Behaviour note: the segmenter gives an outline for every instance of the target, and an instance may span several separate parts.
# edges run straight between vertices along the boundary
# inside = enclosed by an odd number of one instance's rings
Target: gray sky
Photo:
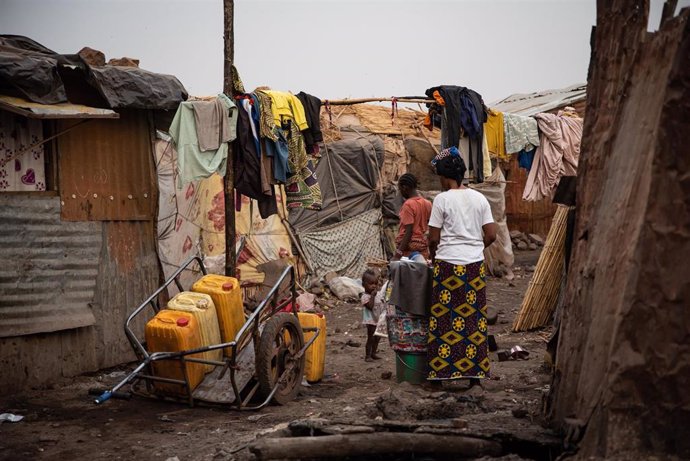
[[[456,84],[470,87],[481,93],[487,103],[514,93],[556,88],[586,81],[590,52],[589,38],[596,14],[595,0],[489,1],[402,1],[384,0],[376,1],[336,0],[302,1],[235,0],[235,61],[247,90],[263,85],[295,92],[303,90],[323,98],[422,95],[425,89],[436,84]],[[223,13],[221,0],[0,0],[0,33],[25,35],[60,53],[75,53],[86,45],[104,52],[107,59],[124,56],[139,58],[144,69],[176,75],[192,95],[212,95],[222,90]]]

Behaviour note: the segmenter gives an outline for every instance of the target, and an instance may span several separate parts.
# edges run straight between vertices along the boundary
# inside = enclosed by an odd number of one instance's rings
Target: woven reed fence
[[[550,320],[557,305],[563,274],[563,269],[565,261],[565,239],[569,206],[558,205],[547,237],[532,278],[530,282],[519,312],[512,327],[514,332],[524,331],[539,328],[547,325]]]

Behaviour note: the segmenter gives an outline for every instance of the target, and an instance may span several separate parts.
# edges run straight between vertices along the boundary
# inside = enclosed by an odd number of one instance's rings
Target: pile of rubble
[[[544,245],[544,238],[536,234],[531,234],[523,233],[513,229],[510,233],[513,249],[522,250],[536,250]]]

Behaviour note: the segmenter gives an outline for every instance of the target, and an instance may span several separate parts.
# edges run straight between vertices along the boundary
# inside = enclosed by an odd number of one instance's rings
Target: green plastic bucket
[[[427,354],[423,353],[396,352],[396,376],[399,383],[404,381],[413,384],[421,384],[426,381],[427,371]]]

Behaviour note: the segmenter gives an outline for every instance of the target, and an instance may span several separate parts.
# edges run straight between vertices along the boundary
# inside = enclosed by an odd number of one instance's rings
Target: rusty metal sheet
[[[50,332],[93,325],[95,318],[89,306],[94,297],[102,242],[102,223],[68,223],[60,221],[59,197],[0,194],[0,260],[4,262],[0,267],[0,337],[16,336]]]
[[[157,193],[153,172],[152,133],[146,111],[122,111],[120,120],[94,120],[73,129],[58,138],[59,176],[59,187],[62,205],[62,219],[72,221],[105,220],[152,220],[156,209]],[[71,126],[76,122],[59,121],[59,132]]]
[[[153,221],[113,221],[103,223],[103,250],[97,278],[97,287],[93,304],[93,311],[99,327],[96,336],[96,345],[99,367],[107,367],[135,359],[130,345],[124,334],[123,326],[128,315],[150,295],[159,286],[160,268],[156,248],[154,225]],[[143,331],[146,320],[154,315],[150,308],[134,325],[134,332],[143,338]]]
[[[42,104],[28,101],[22,98],[0,95],[0,108],[29,118],[44,119],[74,119],[119,118],[119,114],[112,110],[99,108],[78,104],[65,103],[53,104]]]

